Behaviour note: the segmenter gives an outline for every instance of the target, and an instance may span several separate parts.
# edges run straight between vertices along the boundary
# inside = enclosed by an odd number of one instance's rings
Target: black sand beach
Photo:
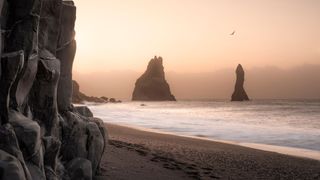
[[[109,133],[110,143],[104,157],[104,160],[102,165],[103,175],[106,179],[320,179],[320,161],[309,159],[296,157],[234,145],[211,141],[150,132],[135,129],[111,124],[106,124]]]

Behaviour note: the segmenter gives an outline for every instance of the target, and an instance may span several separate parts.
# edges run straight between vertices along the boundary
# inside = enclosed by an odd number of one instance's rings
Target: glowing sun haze
[[[247,68],[259,66],[277,66],[283,68],[287,68],[302,64],[320,64],[320,0],[314,0],[89,0],[75,0],[78,12],[76,26],[77,33],[76,37],[78,46],[74,70],[78,72],[85,72],[123,70],[143,71],[146,67],[148,61],[155,55],[161,55],[164,59],[166,71],[185,72],[206,72],[224,68],[234,68],[238,63],[242,63]],[[236,32],[234,36],[229,35],[235,30]]]

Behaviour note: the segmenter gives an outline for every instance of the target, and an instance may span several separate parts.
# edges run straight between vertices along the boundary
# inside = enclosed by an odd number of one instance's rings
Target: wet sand
[[[102,164],[102,175],[100,179],[200,179],[320,179],[320,161],[309,159],[296,157],[230,144],[201,139],[191,138],[145,131],[112,124],[106,124],[109,134],[109,143]]]

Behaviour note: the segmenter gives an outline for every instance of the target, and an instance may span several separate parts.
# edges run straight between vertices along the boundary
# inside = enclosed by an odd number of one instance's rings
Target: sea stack
[[[171,93],[169,85],[165,79],[165,76],[162,57],[158,57],[156,56],[152,59],[151,59],[145,72],[136,82],[135,87],[132,98],[133,101],[176,101],[175,97]]]
[[[232,101],[249,101],[249,98],[247,94],[244,89],[245,73],[241,64],[239,64],[236,70],[236,75],[237,77],[235,87],[234,93],[232,95]]]

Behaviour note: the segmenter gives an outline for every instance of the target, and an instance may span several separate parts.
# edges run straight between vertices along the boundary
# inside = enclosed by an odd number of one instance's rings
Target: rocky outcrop
[[[120,103],[123,101],[117,100],[114,98],[108,98],[103,96],[101,97],[88,96],[83,93],[80,91],[80,87],[78,83],[74,80],[73,81],[73,89],[72,98],[72,102],[76,104],[83,104],[85,102],[103,103],[109,103],[107,102],[114,103]]]
[[[171,94],[171,93],[169,85],[165,79],[165,76],[162,57],[157,57],[155,56],[149,63],[147,69],[143,75],[137,80],[135,84],[135,88],[132,96],[132,100],[135,101],[176,101],[175,97]]]
[[[101,120],[94,118],[89,109],[85,107],[80,108],[72,106],[72,66],[76,50],[75,33],[74,28],[76,16],[76,8],[73,1],[53,0],[0,0],[1,18],[1,32],[0,91],[0,180],[7,180],[53,180],[64,179],[68,180],[85,179],[91,179],[98,173],[101,159],[106,146],[107,139],[106,130]]]
[[[234,93],[233,92],[231,101],[248,101],[249,99],[249,98],[245,90],[244,89],[245,73],[241,64],[239,64],[236,70],[236,81]]]
[[[76,104],[82,104],[84,102],[90,102],[101,103],[105,103],[108,102],[103,99],[96,97],[90,97],[81,92],[80,93],[80,88],[79,84],[75,81],[73,79],[72,83],[73,89],[72,98],[72,102]]]
[[[93,114],[90,109],[86,106],[75,106],[74,109],[80,114],[86,117],[93,117]]]

